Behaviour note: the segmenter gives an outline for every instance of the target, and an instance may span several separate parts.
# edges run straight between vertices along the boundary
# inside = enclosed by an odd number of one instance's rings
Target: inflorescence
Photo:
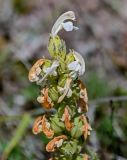
[[[91,127],[88,121],[86,114],[88,110],[88,102],[87,91],[85,86],[79,77],[83,75],[85,71],[85,62],[83,58],[79,53],[74,50],[70,49],[68,54],[67,54],[65,42],[58,36],[58,32],[62,29],[66,31],[78,30],[78,27],[74,26],[73,23],[75,20],[75,15],[73,11],[68,11],[60,16],[55,23],[51,31],[48,46],[48,50],[51,56],[51,60],[44,58],[37,61],[32,67],[29,72],[28,78],[31,82],[35,82],[41,86],[40,94],[37,98],[37,100],[41,105],[45,111],[54,109],[55,113],[51,112],[51,113],[47,112],[43,115],[38,117],[35,121],[33,127],[33,133],[36,134],[40,133],[44,134],[49,141],[46,147],[46,152],[51,152],[52,158],[49,160],[88,160],[88,155],[85,153],[84,155],[81,151],[86,140],[89,135],[90,135]]]

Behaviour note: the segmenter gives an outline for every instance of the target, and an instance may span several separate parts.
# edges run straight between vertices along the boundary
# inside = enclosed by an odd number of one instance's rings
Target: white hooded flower
[[[58,86],[57,88],[58,88],[59,93],[63,94],[66,90],[66,86],[63,88]],[[72,96],[72,91],[73,90],[69,89],[66,96],[68,97],[68,98]]]
[[[56,36],[58,32],[62,29],[65,29],[67,31],[77,30],[79,28],[75,26],[74,26],[72,22],[70,21],[65,22],[63,21],[70,20],[75,21],[75,15],[73,11],[70,11],[66,12],[59,17],[56,21],[52,28],[51,32],[52,36]]]
[[[68,63],[68,68],[71,72],[72,70],[71,75],[73,78],[78,74],[80,76],[84,74],[85,70],[85,62],[82,56],[80,55],[82,54],[77,53],[79,52],[73,51],[73,54],[75,58],[75,61],[74,61],[69,64]]]
[[[41,83],[48,75],[52,75],[57,76],[57,74],[56,70],[59,65],[59,62],[56,60],[55,60],[50,67],[44,68],[43,67],[43,71],[45,74],[41,80],[38,82]]]
[[[59,66],[59,62],[58,61],[54,61],[52,65],[50,66],[52,67],[45,68],[43,69],[44,73],[49,74],[47,75],[51,74],[55,76],[57,76],[56,68]]]

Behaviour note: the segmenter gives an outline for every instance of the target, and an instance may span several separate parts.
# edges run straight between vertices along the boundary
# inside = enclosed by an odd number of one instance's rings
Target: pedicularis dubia
[[[50,160],[88,160],[89,156],[85,153],[81,152],[83,146],[87,138],[90,133],[91,128],[88,121],[88,117],[85,115],[88,110],[88,100],[86,88],[82,81],[78,77],[83,75],[85,71],[85,62],[82,56],[76,51],[72,49],[69,50],[69,53],[67,53],[66,46],[65,42],[58,36],[58,32],[62,29],[66,31],[78,30],[78,27],[74,26],[73,23],[75,20],[75,15],[73,11],[68,11],[60,16],[57,20],[53,26],[49,39],[48,45],[48,49],[51,59],[42,58],[37,61],[32,67],[29,72],[29,80],[32,82],[36,82],[37,85],[40,85],[40,93],[37,100],[41,105],[45,111],[44,115],[38,117],[35,121],[33,127],[33,133],[36,134],[41,133],[47,137],[48,141],[46,147],[46,151],[52,153]],[[55,112],[48,112],[51,110],[55,110]]]

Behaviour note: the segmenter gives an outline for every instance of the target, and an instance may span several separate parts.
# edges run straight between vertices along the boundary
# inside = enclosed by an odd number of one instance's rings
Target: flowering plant
[[[40,94],[37,98],[37,101],[42,105],[43,109],[48,110],[53,108],[57,111],[55,113],[47,114],[40,116],[35,120],[33,127],[33,133],[37,134],[41,132],[50,140],[46,146],[46,151],[52,153],[52,158],[49,160],[67,160],[67,159],[71,160],[75,159],[76,160],[88,160],[88,155],[81,153],[82,147],[87,138],[90,133],[91,127],[88,121],[88,117],[85,115],[88,110],[88,100],[86,87],[83,83],[79,78],[79,76],[83,75],[85,71],[85,62],[83,58],[79,53],[74,50],[70,50],[68,54],[67,54],[65,42],[58,36],[58,32],[62,29],[67,31],[77,30],[79,27],[74,26],[72,22],[75,21],[75,15],[73,11],[68,11],[60,16],[55,23],[51,31],[48,46],[48,50],[52,59],[51,60],[43,58],[38,60],[32,67],[29,72],[28,78],[31,82],[35,82],[41,86]]]

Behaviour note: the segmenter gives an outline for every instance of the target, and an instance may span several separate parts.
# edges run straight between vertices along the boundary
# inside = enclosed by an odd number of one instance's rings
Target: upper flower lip
[[[59,31],[63,28],[67,31],[72,31],[73,29],[77,30],[79,28],[72,25],[74,24],[70,21],[69,22],[65,22],[63,21],[70,20],[75,21],[76,20],[75,15],[73,11],[69,11],[64,13],[56,20],[56,21],[52,28],[51,33],[52,36],[56,36]]]

